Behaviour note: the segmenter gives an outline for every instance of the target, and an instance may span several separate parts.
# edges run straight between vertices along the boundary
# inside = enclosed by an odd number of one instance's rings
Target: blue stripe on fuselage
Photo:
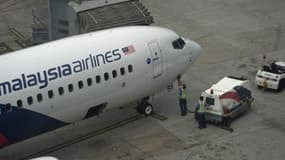
[[[2,133],[8,140],[10,144],[16,143],[23,140],[30,138],[49,131],[59,128],[63,126],[67,125],[69,124],[50,117],[46,115],[29,110],[23,108],[19,109],[15,107],[12,107],[12,111],[10,112],[5,112],[5,105],[1,104],[0,105],[1,112],[0,117],[0,133]]]

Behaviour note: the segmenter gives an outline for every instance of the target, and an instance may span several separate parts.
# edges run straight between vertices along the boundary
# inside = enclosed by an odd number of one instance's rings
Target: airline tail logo
[[[133,45],[130,45],[130,46],[122,48],[123,53],[126,55],[132,54],[132,53],[136,52],[136,51]]]

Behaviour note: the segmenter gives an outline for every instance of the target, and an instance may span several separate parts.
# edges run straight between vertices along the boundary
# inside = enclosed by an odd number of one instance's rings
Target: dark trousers
[[[181,113],[182,115],[186,115],[187,113],[187,100],[185,99],[180,98],[179,100],[180,110],[181,108]]]
[[[223,117],[222,124],[222,126],[226,127],[230,127],[231,123],[230,120],[231,122],[231,118],[229,117]]]
[[[205,128],[206,128],[206,121],[205,114],[203,113],[199,113],[197,114],[198,118],[199,126],[200,129]]]

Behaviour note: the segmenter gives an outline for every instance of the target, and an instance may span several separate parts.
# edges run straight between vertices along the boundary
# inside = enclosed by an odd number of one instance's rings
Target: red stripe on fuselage
[[[4,135],[0,133],[0,148],[2,148],[8,145],[9,145],[9,143],[5,136]]]

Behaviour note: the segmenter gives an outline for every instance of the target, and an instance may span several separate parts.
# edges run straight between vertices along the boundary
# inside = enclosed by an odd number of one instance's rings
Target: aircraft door
[[[162,75],[163,70],[162,61],[162,57],[161,50],[158,43],[155,41],[150,43],[149,42],[148,46],[150,50],[152,59],[153,69],[153,77],[154,79]]]

